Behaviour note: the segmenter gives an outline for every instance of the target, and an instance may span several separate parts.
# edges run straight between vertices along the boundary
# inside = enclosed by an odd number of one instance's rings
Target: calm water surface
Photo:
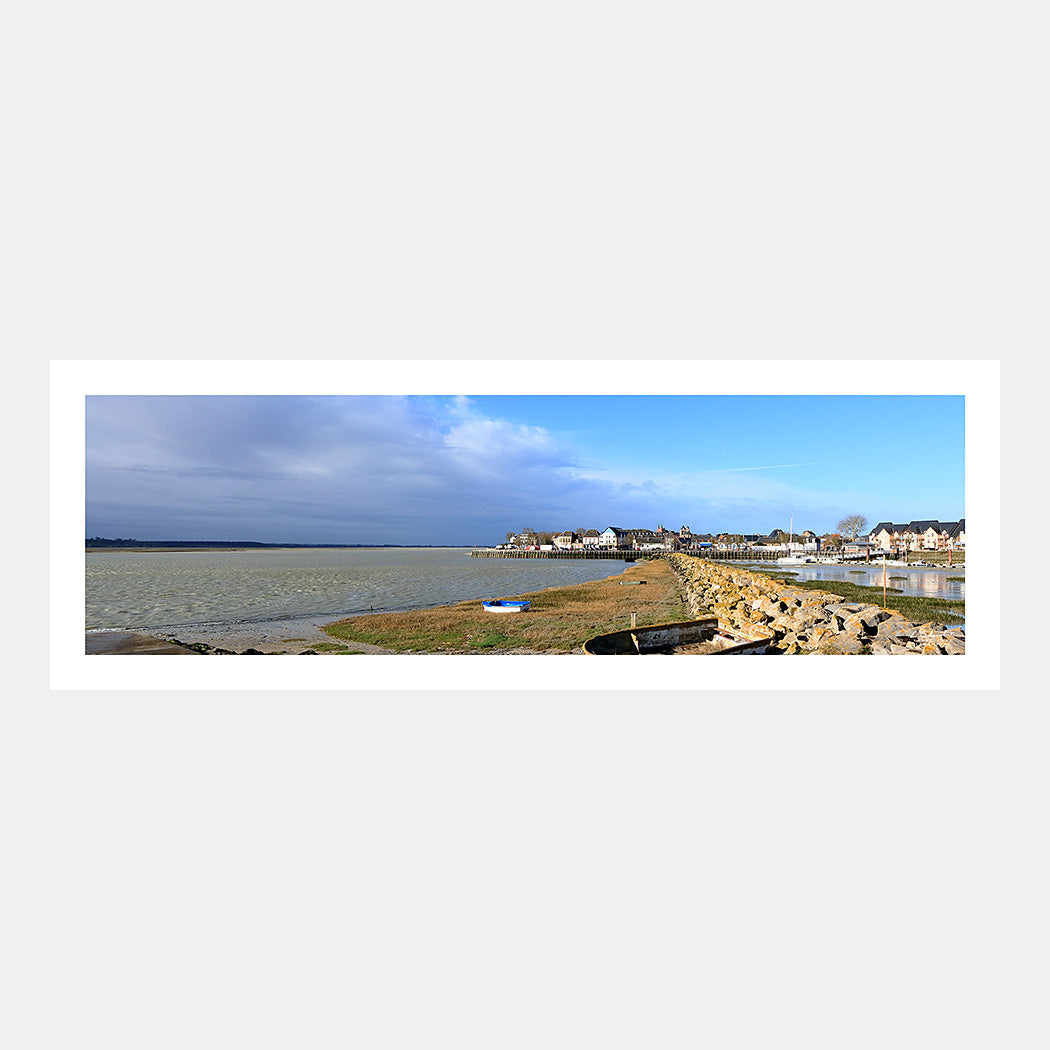
[[[886,566],[886,582],[888,587],[896,588],[905,595],[950,599],[965,599],[965,582],[950,582],[949,578],[965,577],[965,569],[958,566],[938,568]],[[794,578],[800,581],[811,580],[843,580],[865,586],[883,587],[883,564],[853,565],[827,565],[813,564],[778,566],[765,562],[746,566],[757,568],[773,568],[796,574]]]
[[[404,548],[400,549],[282,549],[222,551],[90,551],[86,553],[86,628],[148,628],[328,615],[334,618],[362,613],[414,609],[466,600],[510,596],[547,587],[570,585],[604,578],[624,571],[623,560],[567,560],[471,558],[465,549]]]

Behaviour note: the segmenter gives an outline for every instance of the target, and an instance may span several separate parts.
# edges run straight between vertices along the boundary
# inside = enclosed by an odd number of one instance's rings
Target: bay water
[[[619,559],[576,560],[472,558],[468,548],[253,549],[228,550],[90,550],[86,552],[86,629],[168,628],[185,625],[261,621],[320,615],[335,619],[364,613],[409,610],[469,600],[505,597],[549,587],[574,585],[618,574],[627,566]]]
[[[511,596],[548,587],[567,586],[619,574],[626,567],[622,559],[594,560],[472,558],[465,548],[290,548],[245,550],[91,550],[86,553],[86,629],[168,628],[185,625],[261,621],[309,616],[343,617],[365,613],[415,609],[467,600]],[[943,598],[965,598],[965,583],[947,579],[964,575],[964,569],[888,567],[887,583],[907,594]],[[882,586],[883,565],[874,563],[864,566],[806,564],[787,567],[800,580],[844,580],[876,587]]]

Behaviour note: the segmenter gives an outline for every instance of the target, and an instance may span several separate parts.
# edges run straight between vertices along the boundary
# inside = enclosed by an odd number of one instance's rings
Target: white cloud
[[[545,462],[558,460],[563,457],[549,432],[542,428],[515,424],[497,420],[473,418],[449,428],[444,438],[445,447],[461,456],[464,462],[479,460],[492,460],[496,457],[509,457],[514,460],[539,457]]]

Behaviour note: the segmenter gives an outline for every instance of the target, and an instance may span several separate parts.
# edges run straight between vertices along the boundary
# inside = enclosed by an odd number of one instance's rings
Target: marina
[[[885,574],[887,586],[902,594],[950,599],[965,599],[965,565],[932,565],[921,559],[909,561],[871,557],[863,553],[833,554],[826,553],[785,555],[782,550],[751,548],[746,550],[730,551],[711,549],[681,551],[685,555],[707,561],[733,564],[745,569],[751,567],[759,571],[781,567],[799,580],[839,580],[881,588]],[[620,549],[597,552],[584,550],[552,551],[486,548],[476,548],[470,552],[472,558],[516,559],[522,558],[569,561],[599,558],[632,562],[666,557],[665,551]]]
[[[620,560],[629,562],[666,556],[667,551],[663,550],[606,547],[590,549],[548,550],[521,548],[509,548],[490,547],[472,549],[469,554],[473,558],[567,560]],[[688,556],[721,561],[748,562],[775,562],[784,558],[784,550],[777,548],[752,547],[736,550],[702,549],[687,549],[680,551]],[[863,553],[835,555],[835,563],[858,562],[866,560]]]

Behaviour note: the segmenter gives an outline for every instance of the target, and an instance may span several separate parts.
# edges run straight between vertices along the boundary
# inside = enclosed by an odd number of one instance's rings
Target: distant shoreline
[[[183,543],[175,542],[171,543],[120,545],[113,544],[97,545],[86,544],[84,552],[159,552],[261,550],[323,550],[334,549],[343,550],[366,549],[443,549],[472,550],[474,545],[434,544],[270,544],[248,542],[240,543],[198,543],[190,541]]]
[[[85,631],[85,645],[87,653],[130,654],[142,652],[147,640],[161,644],[177,638],[177,645],[188,646],[201,643],[233,653],[243,653],[248,649],[269,653],[283,652],[300,653],[305,649],[333,641],[320,627],[339,619],[338,614],[290,617],[273,620],[245,621],[208,624],[187,624],[161,628],[98,629]]]

